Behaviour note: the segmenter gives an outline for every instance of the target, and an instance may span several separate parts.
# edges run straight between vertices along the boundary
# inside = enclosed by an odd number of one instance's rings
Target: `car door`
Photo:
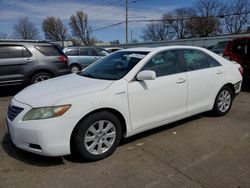
[[[86,67],[91,64],[97,60],[97,58],[95,58],[95,48],[91,47],[81,47],[80,50],[79,63],[80,63],[82,67]]]
[[[95,56],[96,60],[100,59],[110,54],[105,50],[100,48],[95,48]]]
[[[13,82],[20,82],[24,81],[24,77],[25,67],[29,65],[28,64],[36,62],[36,57],[31,54],[28,50],[28,49],[21,45],[0,45],[0,83],[5,84],[7,84]]]
[[[224,69],[219,62],[218,62],[213,58],[204,52],[194,49],[184,49],[180,51],[182,51],[187,73],[188,87],[188,93],[187,112],[202,111],[207,109],[214,101],[214,97],[218,92],[223,83],[225,75]]]
[[[186,73],[183,72],[181,64],[179,57],[179,50],[170,50],[161,52],[150,59],[141,70],[150,70],[155,71],[157,76],[155,80],[137,81],[136,79],[132,81],[128,84],[128,92],[129,104],[132,127],[132,129],[136,129],[151,125],[172,118],[182,115],[186,113],[187,91]]]

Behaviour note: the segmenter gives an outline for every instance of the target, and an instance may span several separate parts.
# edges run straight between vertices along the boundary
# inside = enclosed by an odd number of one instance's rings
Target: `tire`
[[[214,112],[216,116],[223,116],[227,114],[230,110],[232,105],[233,99],[233,93],[232,89],[228,86],[224,86],[219,92],[216,97],[213,109],[213,113]]]
[[[53,77],[51,74],[45,72],[42,72],[38,73],[33,76],[32,76],[31,80],[31,84],[37,83],[42,81],[47,80]]]
[[[76,64],[74,64],[70,66],[70,69],[72,73],[77,73],[81,71],[82,70],[80,66]]]
[[[72,152],[81,158],[90,161],[95,161],[103,159],[111,155],[120,143],[122,133],[121,124],[118,118],[113,114],[109,112],[104,111],[93,114],[89,116],[78,124],[73,133],[71,140],[71,148]]]

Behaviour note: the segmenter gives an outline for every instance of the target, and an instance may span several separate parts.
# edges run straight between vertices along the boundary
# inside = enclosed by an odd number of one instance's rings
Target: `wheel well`
[[[81,66],[77,63],[72,63],[69,65],[70,69],[73,65],[75,65],[81,68]]]
[[[122,135],[125,135],[127,131],[126,123],[125,119],[122,114],[118,111],[112,108],[99,108],[101,109],[97,109],[87,114],[79,120],[75,127],[74,128],[71,134],[70,144],[71,143],[72,145],[71,141],[72,139],[72,135],[73,135],[75,130],[79,123],[91,115],[96,114],[94,113],[102,112],[104,111],[109,112],[115,115],[119,119],[122,126],[121,129],[122,127]]]
[[[54,77],[55,76],[51,71],[44,69],[40,69],[34,72],[29,76],[29,80],[31,80],[33,76],[39,73],[45,72],[46,73],[50,74]]]
[[[226,84],[222,87],[226,86],[230,87],[232,89],[233,95],[233,99],[235,96],[235,89],[233,84],[232,83],[228,83]]]

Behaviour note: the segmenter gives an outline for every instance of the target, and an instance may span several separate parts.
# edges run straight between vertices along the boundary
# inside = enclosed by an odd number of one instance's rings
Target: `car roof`
[[[145,52],[149,52],[166,50],[175,49],[196,49],[203,50],[204,48],[193,46],[185,46],[174,45],[170,46],[165,46],[159,47],[145,48],[147,47],[143,48],[131,48],[119,50],[122,51],[130,51]]]

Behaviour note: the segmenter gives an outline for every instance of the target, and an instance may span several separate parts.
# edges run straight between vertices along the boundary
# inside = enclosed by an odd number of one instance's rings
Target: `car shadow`
[[[5,135],[2,141],[2,147],[3,149],[8,155],[9,156],[17,160],[30,165],[46,167],[49,166],[54,166],[63,164],[63,158],[61,157],[49,157],[37,155],[29,152],[27,152],[16,147],[13,143],[9,135],[5,134]]]
[[[155,128],[149,130],[135,135],[128,138],[123,138],[120,143],[118,147],[122,147],[127,145],[133,142],[135,142],[146,137],[154,135],[159,133],[165,131],[172,129],[172,128],[180,126],[189,122],[197,120],[203,117],[214,117],[211,112],[207,112],[201,114],[186,118],[182,120],[165,125]],[[85,163],[90,161],[83,160],[74,155],[64,156],[65,159],[73,163]]]
[[[250,79],[246,80],[243,80],[241,91],[250,92]]]

